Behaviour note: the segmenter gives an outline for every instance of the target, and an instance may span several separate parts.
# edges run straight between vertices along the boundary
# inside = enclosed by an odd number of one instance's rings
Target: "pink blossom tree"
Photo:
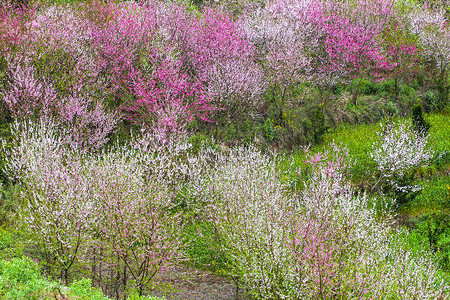
[[[164,13],[164,30],[160,30],[164,42],[176,44],[173,50],[178,51],[182,69],[191,76],[195,76],[205,86],[205,90],[211,97],[215,104],[215,109],[216,116],[225,115],[227,119],[227,127],[233,118],[242,116],[245,110],[253,110],[261,105],[260,95],[264,92],[264,80],[261,72],[256,62],[255,50],[253,46],[248,40],[246,34],[241,28],[241,23],[222,10],[216,11],[207,8],[203,15],[198,18],[187,12],[186,7],[170,8],[176,11],[174,20],[172,11],[165,7]]]
[[[72,271],[88,271],[94,282],[100,283],[105,293],[111,295],[126,294],[135,289],[141,295],[148,290],[155,280],[155,275],[178,261],[182,256],[183,240],[181,235],[180,216],[169,211],[173,204],[172,200],[181,182],[174,176],[187,166],[174,161],[174,156],[180,155],[184,148],[170,150],[170,145],[160,148],[150,147],[145,151],[145,145],[153,143],[144,137],[137,145],[116,146],[110,151],[92,155],[75,150],[64,143],[68,131],[58,129],[58,124],[45,121],[39,123],[29,122],[13,125],[12,132],[15,144],[7,152],[7,173],[22,184],[24,207],[20,210],[25,232],[42,253],[47,269],[52,276],[58,277],[66,283],[72,278]],[[167,170],[169,161],[173,161],[171,170]],[[169,180],[175,182],[175,186],[168,184]]]
[[[412,78],[421,66],[421,51],[418,45],[418,41],[408,30],[403,22],[394,21],[385,29],[383,34],[385,61],[378,75],[376,70],[374,74],[377,79],[381,79],[394,78],[395,97],[399,97],[399,80]]]
[[[50,117],[57,101],[57,91],[47,82],[41,82],[35,75],[35,69],[26,58],[21,61],[19,60],[10,60],[8,63],[8,67],[6,75],[10,85],[3,89],[3,100],[12,116],[20,120],[30,116],[36,116],[40,113],[42,117]]]
[[[346,149],[332,144],[329,150],[321,153],[305,153],[310,170],[307,181],[298,193],[288,194],[275,171],[277,159],[260,153],[251,147],[235,149],[227,153],[215,153],[215,163],[204,179],[206,186],[202,194],[210,202],[209,215],[218,232],[219,250],[227,258],[229,270],[253,294],[262,299],[299,298],[329,299],[340,298],[378,298],[387,295],[394,297],[400,292],[404,298],[414,298],[416,294],[427,300],[444,296],[446,289],[429,254],[421,253],[415,257],[411,252],[404,250],[406,232],[395,232],[389,210],[386,206],[386,219],[380,219],[377,211],[367,195],[354,193],[348,173],[351,162]],[[442,283],[440,287],[428,284],[435,280]]]

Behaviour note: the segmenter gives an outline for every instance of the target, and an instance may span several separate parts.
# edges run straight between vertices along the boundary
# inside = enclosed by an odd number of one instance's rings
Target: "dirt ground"
[[[169,294],[165,294],[158,292],[153,293],[154,296],[162,296],[169,300],[243,300],[250,299],[249,297],[244,295],[245,291],[241,289],[237,289],[236,286],[232,280],[228,278],[219,276],[206,271],[202,271],[184,266],[180,266],[175,268],[169,272],[161,275],[162,282],[170,283],[175,287],[176,291]]]

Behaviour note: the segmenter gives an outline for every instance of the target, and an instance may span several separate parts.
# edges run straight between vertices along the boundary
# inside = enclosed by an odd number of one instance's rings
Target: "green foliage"
[[[356,161],[356,165],[352,166],[351,169],[352,175],[359,180],[366,178],[368,173],[375,168],[375,164],[368,154],[372,151],[372,145],[377,138],[376,132],[380,130],[379,124],[364,124],[356,125],[343,124],[332,132],[327,133],[324,137],[324,144],[329,144],[334,140],[336,144],[341,144],[346,145],[349,151],[350,158]]]
[[[61,49],[45,49],[43,45],[42,53],[41,53],[33,64],[36,70],[35,75],[38,78],[48,78],[60,96],[68,96],[76,81],[72,74],[77,62],[71,55]]]
[[[109,300],[109,298],[105,297],[102,293],[100,289],[94,288],[91,284],[91,280],[86,278],[83,278],[83,279],[73,282],[70,286],[67,292],[67,296],[71,296],[75,299],[84,300]]]
[[[399,114],[399,109],[395,103],[394,101],[389,101],[385,104],[384,108],[388,116],[395,116]]]
[[[18,214],[19,207],[23,204],[23,199],[19,196],[22,190],[19,184],[14,185],[10,184],[10,185],[0,185],[0,227],[11,227],[16,225]]]
[[[417,104],[414,105],[412,109],[412,126],[413,128],[417,133],[427,135],[431,126],[430,123],[425,120],[423,116],[422,110],[422,106],[418,100]]]
[[[22,256],[23,248],[23,239],[21,235],[17,232],[12,230],[8,230],[0,227],[0,259],[8,259],[20,257]]]
[[[274,120],[272,119],[267,119],[263,125],[263,129],[264,135],[266,139],[269,143],[275,140],[276,139],[274,129]]]
[[[323,139],[323,135],[327,132],[330,127],[327,124],[325,119],[324,108],[323,109],[324,105],[322,102],[315,110],[314,108],[311,118],[311,123],[313,130],[312,139],[312,143],[314,144],[318,144],[322,143]]]
[[[196,221],[198,222],[193,222],[184,227],[184,236],[188,243],[186,251],[189,257],[189,263],[194,267],[202,269],[206,269],[216,273],[216,274],[223,275],[227,274],[226,263],[223,256],[219,251],[218,236],[215,231],[212,223],[204,221]]]
[[[355,89],[359,87],[360,90],[362,94],[367,95],[372,95],[377,94],[381,92],[385,89],[384,84],[375,82],[374,81],[363,78],[362,79],[358,79],[353,81],[353,88]]]
[[[450,132],[450,108],[437,114],[428,114],[427,118],[431,125],[430,138],[433,138],[432,144],[434,149],[450,146],[450,141],[447,137],[449,136]],[[440,142],[439,142],[442,138],[446,138]]]
[[[63,296],[64,299],[79,300],[110,300],[103,295],[100,289],[92,287],[90,279],[85,278],[74,282],[68,287],[62,287],[55,282],[49,281],[44,278],[37,263],[33,262],[29,257],[17,257],[10,260],[0,260],[0,299],[5,300],[39,300],[62,299],[58,296]],[[164,298],[153,297],[149,296],[140,296],[133,294],[127,300],[164,300]]]
[[[439,211],[433,211],[416,218],[412,221],[415,228],[412,233],[416,235],[416,239],[424,241],[426,244],[426,248],[432,251],[436,254],[437,259],[440,266],[445,272],[450,272],[450,216],[447,212]]]
[[[421,192],[421,190],[413,191],[403,191],[395,188],[390,185],[382,185],[381,190],[386,197],[394,199],[400,208],[405,205],[413,201]],[[394,175],[393,181],[399,186],[405,187],[406,186],[414,186],[417,182],[416,170],[412,170],[411,172],[407,173],[402,176]]]
[[[450,177],[446,176],[440,176],[421,183],[422,188],[423,187],[422,191],[406,208],[409,212],[409,213],[414,215],[421,214],[425,214],[431,211],[440,210],[446,210],[450,207],[450,203],[449,192],[447,188],[450,184]]]
[[[174,202],[174,206],[171,210],[173,214],[178,212],[181,213],[182,222],[188,221],[195,217],[199,214],[201,214],[203,209],[207,203],[198,199],[194,194],[190,187],[184,186],[178,191],[175,197]]]
[[[207,141],[207,137],[203,134],[199,133],[200,134],[193,135],[188,138],[188,142],[192,145],[190,149],[189,150],[190,154],[198,154],[200,150],[201,150],[203,146]]]
[[[50,299],[50,292],[56,287],[55,283],[47,281],[41,276],[39,268],[37,264],[27,257],[21,258],[14,258],[10,261],[6,260],[0,260],[0,298],[6,300],[13,300],[26,299],[31,300]]]
[[[434,92],[430,90],[429,89],[426,93],[425,97],[426,111],[430,112],[434,112],[437,111],[437,104],[436,102],[437,100]]]

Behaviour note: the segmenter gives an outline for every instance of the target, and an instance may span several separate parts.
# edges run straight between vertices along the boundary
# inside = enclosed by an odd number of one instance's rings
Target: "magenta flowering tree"
[[[240,106],[251,108],[258,104],[260,100],[258,97],[263,91],[264,80],[258,66],[255,61],[256,55],[254,46],[248,41],[247,37],[240,27],[242,26],[240,22],[234,20],[225,12],[221,11],[217,12],[211,9],[207,9],[203,14],[202,18],[192,24],[192,28],[190,32],[191,36],[189,41],[194,57],[198,57],[198,70],[208,79],[208,89],[212,94],[217,96],[221,104],[228,110],[235,110]]]
[[[110,20],[103,24],[94,26],[93,35],[93,46],[95,53],[98,77],[103,79],[101,85],[109,94],[114,104],[132,124],[144,125],[167,135],[181,133],[189,123],[196,119],[208,120],[209,112],[215,108],[210,104],[211,99],[201,75],[190,72],[185,68],[186,62],[194,57],[181,57],[177,52],[177,45],[180,41],[169,39],[164,25],[165,19],[176,17],[176,12],[169,16],[164,15],[164,6],[151,4],[144,6],[134,5],[128,6],[111,4],[107,9]],[[172,40],[176,45],[171,45]],[[183,24],[182,18],[179,23]]]
[[[211,113],[221,108],[228,108],[227,113],[232,115],[240,108],[258,106],[264,80],[256,62],[254,47],[248,41],[238,22],[223,12],[206,11],[202,18],[197,18],[184,7],[170,4],[103,4],[96,2],[91,6],[77,5],[64,10],[60,7],[47,7],[31,18],[27,24],[29,29],[25,38],[23,56],[29,60],[35,74],[54,88],[61,99],[74,99],[81,95],[112,109],[133,124],[145,125],[168,134],[179,132],[195,119],[211,121]]]
[[[157,51],[153,50],[153,53],[148,53],[145,61],[148,67],[153,69],[147,72],[134,71],[129,74],[130,89],[137,99],[135,102],[124,105],[123,110],[127,112],[131,122],[142,122],[153,127],[154,130],[166,135],[182,133],[187,125],[193,121],[196,117],[206,120],[211,107],[209,103],[210,97],[205,91],[201,82],[191,82],[186,74],[183,74],[180,70],[180,62],[175,58],[166,57]]]
[[[13,55],[13,53],[22,47],[26,36],[26,19],[33,16],[35,12],[35,7],[29,6],[15,6],[11,1],[3,1],[0,5],[0,57],[5,57],[9,55]]]
[[[155,31],[156,24],[155,15],[155,9],[153,5],[145,6],[139,6],[137,3],[129,6],[111,3],[105,6],[100,6],[96,7],[97,13],[105,16],[106,20],[99,22],[92,21],[91,50],[92,48],[96,76],[94,78],[96,84],[99,84],[103,92],[105,91],[114,97],[113,101],[118,101],[118,97],[128,94],[128,87],[127,82],[130,72],[137,67],[141,55],[146,55],[141,51],[145,51]],[[117,103],[116,107],[122,103]]]
[[[384,31],[383,35],[385,60],[381,67],[381,73],[379,74],[375,70],[374,75],[378,80],[381,79],[393,78],[395,87],[395,96],[398,97],[399,91],[399,81],[403,79],[406,80],[412,78],[419,69],[421,62],[421,51],[417,44],[417,40],[407,29],[407,28],[403,22],[392,22]]]
[[[163,42],[175,44],[174,50],[178,53],[182,70],[203,84],[204,88],[213,101],[216,113],[225,114],[229,123],[232,118],[241,116],[246,108],[252,110],[260,105],[261,101],[260,96],[264,89],[264,80],[261,72],[256,62],[255,50],[252,44],[248,41],[245,33],[241,28],[240,22],[233,19],[230,15],[223,11],[215,11],[211,9],[206,9],[202,16],[196,17],[189,13],[186,8],[168,6],[161,10],[164,21],[164,28],[159,31]]]
[[[371,1],[360,0],[355,2],[351,1],[346,1],[338,3],[331,1],[325,2],[324,13],[318,16],[318,26],[324,28],[325,34],[319,48],[314,50],[313,53],[317,53],[316,68],[320,73],[329,74],[336,74],[335,78],[343,82],[348,82],[357,78],[361,79],[371,74],[375,68],[384,68],[385,57],[381,50],[381,34],[389,22],[392,15],[392,8],[393,2],[389,0]],[[357,104],[357,99],[359,87],[353,92],[354,103]],[[316,78],[320,81],[319,82],[323,81],[320,76]],[[331,80],[332,85],[336,80]]]

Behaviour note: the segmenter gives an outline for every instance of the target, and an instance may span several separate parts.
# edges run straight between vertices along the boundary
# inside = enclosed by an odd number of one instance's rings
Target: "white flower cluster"
[[[395,178],[403,176],[416,167],[423,166],[433,157],[434,152],[427,147],[428,139],[426,135],[418,133],[405,123],[390,123],[386,124],[381,124],[382,131],[378,133],[379,139],[372,147],[373,152],[368,155],[376,162],[378,171],[380,172],[380,180],[384,179],[391,184],[398,190],[404,191],[408,190],[412,191],[417,190],[418,186],[404,187],[400,186],[395,182]]]
[[[301,194],[297,196],[288,195],[279,180],[275,160],[252,147],[234,149],[227,153],[216,153],[215,164],[205,178],[206,189],[203,194],[211,203],[209,212],[218,232],[222,254],[228,259],[231,272],[260,299],[359,299],[366,298],[379,299],[391,297],[396,300],[400,292],[401,299],[445,299],[448,288],[437,274],[429,254],[423,253],[416,257],[405,249],[406,233],[393,229],[388,209],[386,219],[380,219],[368,196],[354,194],[346,173],[347,164],[346,152],[336,146],[330,154],[311,156],[313,171]]]

